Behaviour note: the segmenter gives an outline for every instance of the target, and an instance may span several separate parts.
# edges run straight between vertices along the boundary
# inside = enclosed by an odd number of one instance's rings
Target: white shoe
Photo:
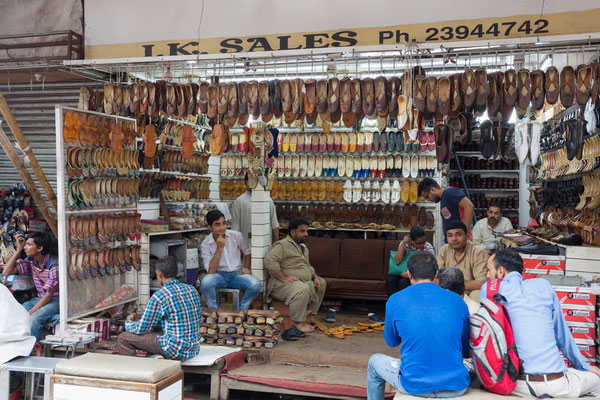
[[[368,202],[372,201],[371,200],[371,194],[372,194],[370,182],[369,180],[366,180],[364,183],[362,191],[362,197],[363,201]]]
[[[515,149],[519,163],[522,166],[527,158],[529,152],[528,135],[528,125],[525,123],[515,126]]]
[[[306,177],[307,173],[308,165],[308,159],[306,155],[302,155],[300,158],[299,171],[299,176],[302,177]]]
[[[285,169],[284,167],[285,173],[285,177],[291,177],[292,173],[292,156],[288,155],[286,155],[285,158]]]
[[[532,126],[531,130],[530,157],[531,164],[535,166],[538,163],[540,154],[540,142],[542,126],[539,122],[535,122],[531,124]]]
[[[406,154],[403,158],[402,167],[402,176],[405,178],[409,178],[411,174],[411,168],[410,157],[407,155]]]
[[[339,156],[337,159],[337,172],[338,176],[343,177],[346,175],[346,171],[345,167],[346,165],[346,161],[345,156]]]
[[[391,198],[391,203],[395,203],[394,204],[399,202],[401,198],[401,188],[400,184],[398,180],[394,180],[392,185]]]
[[[353,203],[357,203],[361,200],[362,196],[362,187],[360,183],[360,181],[356,180],[353,185],[352,196],[352,201]]]
[[[317,177],[321,177],[322,173],[323,165],[323,158],[321,155],[317,155],[319,156],[316,156],[315,161],[314,176]]]
[[[381,197],[382,201],[386,204],[389,204],[391,200],[391,186],[390,182],[387,178],[382,185],[381,193]]]
[[[353,198],[353,192],[352,183],[350,180],[346,180],[343,187],[343,197],[345,201],[349,203],[352,202]]]
[[[379,183],[380,182],[376,180],[372,185],[371,200],[373,202],[379,202],[381,199],[381,188]]]
[[[293,177],[298,177],[300,172],[300,158],[297,156],[293,156],[292,159],[292,169],[291,173]]]
[[[315,162],[316,164],[315,156],[311,155],[307,157],[307,177],[313,177],[315,174]]]
[[[414,154],[411,158],[410,163],[410,177],[414,179],[418,177],[418,170],[419,172],[418,163],[419,158],[415,155]]]

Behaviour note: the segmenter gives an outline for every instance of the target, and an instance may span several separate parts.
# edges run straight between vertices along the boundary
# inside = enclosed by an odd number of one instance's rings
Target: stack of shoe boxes
[[[582,287],[554,286],[556,293],[561,304],[563,313],[568,326],[572,333],[578,348],[591,365],[595,365],[597,356],[596,347],[598,339],[596,327],[596,296],[590,288]]]
[[[554,256],[530,254],[521,254],[524,264],[523,277],[526,279],[537,278],[541,275],[565,275],[565,267],[566,261],[565,256]]]

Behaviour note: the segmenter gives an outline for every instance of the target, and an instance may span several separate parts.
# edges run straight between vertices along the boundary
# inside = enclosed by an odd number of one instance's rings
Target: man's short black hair
[[[457,220],[449,223],[446,228],[446,233],[450,230],[456,229],[460,229],[467,233],[467,228],[465,224],[461,221]]]
[[[418,185],[418,195],[420,196],[424,194],[422,193],[426,193],[429,192],[431,188],[440,188],[440,186],[434,179],[430,178],[424,178]]]
[[[301,218],[295,218],[290,221],[288,228],[290,232],[293,230],[297,229],[299,226],[303,225],[310,226],[310,224],[305,220]]]
[[[464,274],[460,269],[456,268],[441,268],[438,273],[439,286],[444,289],[451,291],[463,297],[465,291]]]
[[[158,260],[155,265],[155,269],[161,272],[165,278],[176,278],[178,273],[178,266],[175,258],[171,256],[167,256]]]
[[[206,221],[208,226],[212,226],[213,223],[222,217],[224,218],[224,215],[221,211],[217,210],[212,210],[207,213],[206,217]]]
[[[31,238],[37,247],[42,247],[41,254],[46,255],[51,252],[52,248],[52,239],[50,234],[41,232],[34,232],[28,235],[27,234],[27,239]]]
[[[415,240],[422,237],[426,237],[426,233],[424,229],[422,227],[418,226],[415,226],[411,228],[410,232],[409,236],[410,235],[411,240]]]
[[[407,268],[414,280],[425,280],[423,279],[431,280],[435,279],[438,269],[437,262],[435,256],[428,252],[422,251],[416,251],[411,254],[407,262]]]
[[[491,203],[489,204],[487,209],[489,210],[490,208],[495,207],[499,209],[500,211],[500,213],[502,213],[502,209],[498,203]]]
[[[521,274],[523,273],[524,265],[523,260],[520,254],[514,250],[510,249],[504,249],[496,252],[494,257],[493,262],[495,268],[503,267],[509,272],[515,271]]]

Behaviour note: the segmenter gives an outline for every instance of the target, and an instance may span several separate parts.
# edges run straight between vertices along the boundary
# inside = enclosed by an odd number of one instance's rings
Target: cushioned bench
[[[385,283],[388,271],[389,255],[392,250],[397,250],[400,241],[396,240],[360,239],[345,239],[310,237],[307,243],[309,250],[310,262],[319,276],[323,277],[327,283],[326,298],[356,298],[381,300],[387,299]]]
[[[141,399],[155,400],[160,398],[173,399],[181,399],[183,395],[183,372],[179,361],[146,358],[94,353],[89,353],[64,361],[56,366],[55,373],[51,378],[50,398],[64,400],[74,400],[98,398],[104,398],[112,400],[122,400]]]

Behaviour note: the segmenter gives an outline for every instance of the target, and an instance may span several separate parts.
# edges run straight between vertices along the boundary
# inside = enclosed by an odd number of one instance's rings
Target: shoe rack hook
[[[366,75],[370,76],[371,70],[371,60],[370,62],[371,57],[369,57],[371,56],[367,57],[367,72],[368,74]]]
[[[383,64],[383,55],[380,55],[380,71],[381,75],[384,75]]]
[[[430,52],[430,68],[432,75],[434,72],[434,56],[433,52]]]
[[[296,77],[298,76],[299,66],[299,61],[297,56],[295,62],[295,67]]]
[[[567,47],[566,50],[566,65],[569,65],[569,47]]]
[[[360,74],[358,64],[358,57],[355,57],[355,74],[356,78],[360,78]]]
[[[498,51],[496,51],[495,58],[495,66],[498,71],[500,71],[499,60],[499,56]]]

